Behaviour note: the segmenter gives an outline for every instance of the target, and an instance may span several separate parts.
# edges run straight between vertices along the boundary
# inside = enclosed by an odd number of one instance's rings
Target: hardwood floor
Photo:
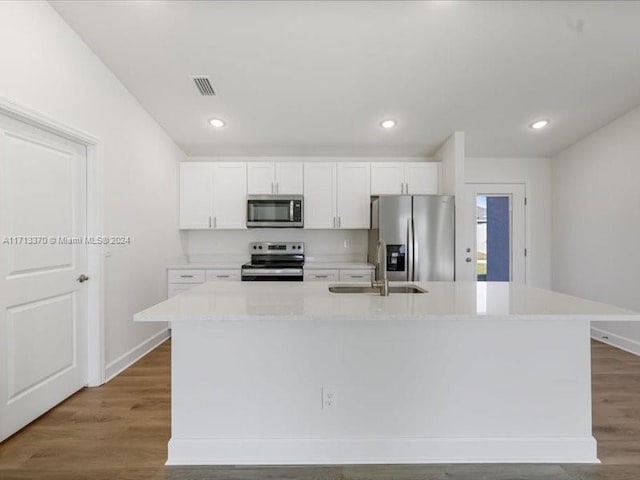
[[[107,384],[99,388],[82,390],[0,445],[0,480],[46,479],[51,480],[101,479],[118,480],[185,480],[221,479],[240,480],[260,479],[369,480],[542,480],[640,480],[640,358],[597,342],[592,343],[592,356],[594,433],[599,443],[599,455],[604,465],[594,466],[564,465],[415,465],[296,467],[164,467],[170,422],[170,341],[168,341]]]

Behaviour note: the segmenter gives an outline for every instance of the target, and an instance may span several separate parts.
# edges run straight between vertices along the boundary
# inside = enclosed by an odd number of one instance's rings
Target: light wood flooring
[[[228,479],[233,480],[272,479],[339,480],[563,480],[640,480],[640,358],[597,342],[592,342],[593,362],[593,399],[594,433],[599,443],[599,456],[603,463],[599,466],[555,465],[423,465],[373,466],[285,467],[164,467],[170,430],[170,341],[168,341],[104,386],[80,391],[0,445],[0,480],[35,479],[60,480],[135,480],[159,479],[176,480]]]

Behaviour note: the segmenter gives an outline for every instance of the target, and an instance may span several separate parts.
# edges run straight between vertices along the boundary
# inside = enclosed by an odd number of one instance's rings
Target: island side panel
[[[172,436],[169,446],[169,464],[307,464],[332,463],[538,462],[597,462],[595,443],[591,431],[589,322],[559,317],[524,320],[449,320],[445,317],[421,321],[368,321],[364,319],[329,321],[278,320],[174,322],[172,353]],[[323,400],[323,390],[334,395],[330,407]]]

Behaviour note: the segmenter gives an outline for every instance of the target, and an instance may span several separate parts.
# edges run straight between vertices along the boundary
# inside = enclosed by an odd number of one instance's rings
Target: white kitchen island
[[[167,464],[173,465],[511,462],[598,463],[591,423],[590,321],[640,320],[638,313],[544,290],[504,283],[418,283],[428,294],[330,294],[327,282],[213,282],[204,284],[135,315],[135,321],[171,321],[172,333],[172,430]]]

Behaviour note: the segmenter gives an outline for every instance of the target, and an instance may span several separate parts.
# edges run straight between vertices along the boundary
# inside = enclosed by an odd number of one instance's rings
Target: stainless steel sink
[[[379,294],[379,289],[372,287],[369,285],[341,285],[337,284],[329,286],[329,291],[333,293],[356,293]],[[416,285],[409,284],[407,285],[391,285],[389,288],[389,294],[400,293],[407,294],[424,293],[428,293],[427,291]]]
[[[419,287],[415,285],[399,285],[395,286],[389,286],[389,293],[408,293],[412,294],[421,293],[428,293],[428,291]]]

